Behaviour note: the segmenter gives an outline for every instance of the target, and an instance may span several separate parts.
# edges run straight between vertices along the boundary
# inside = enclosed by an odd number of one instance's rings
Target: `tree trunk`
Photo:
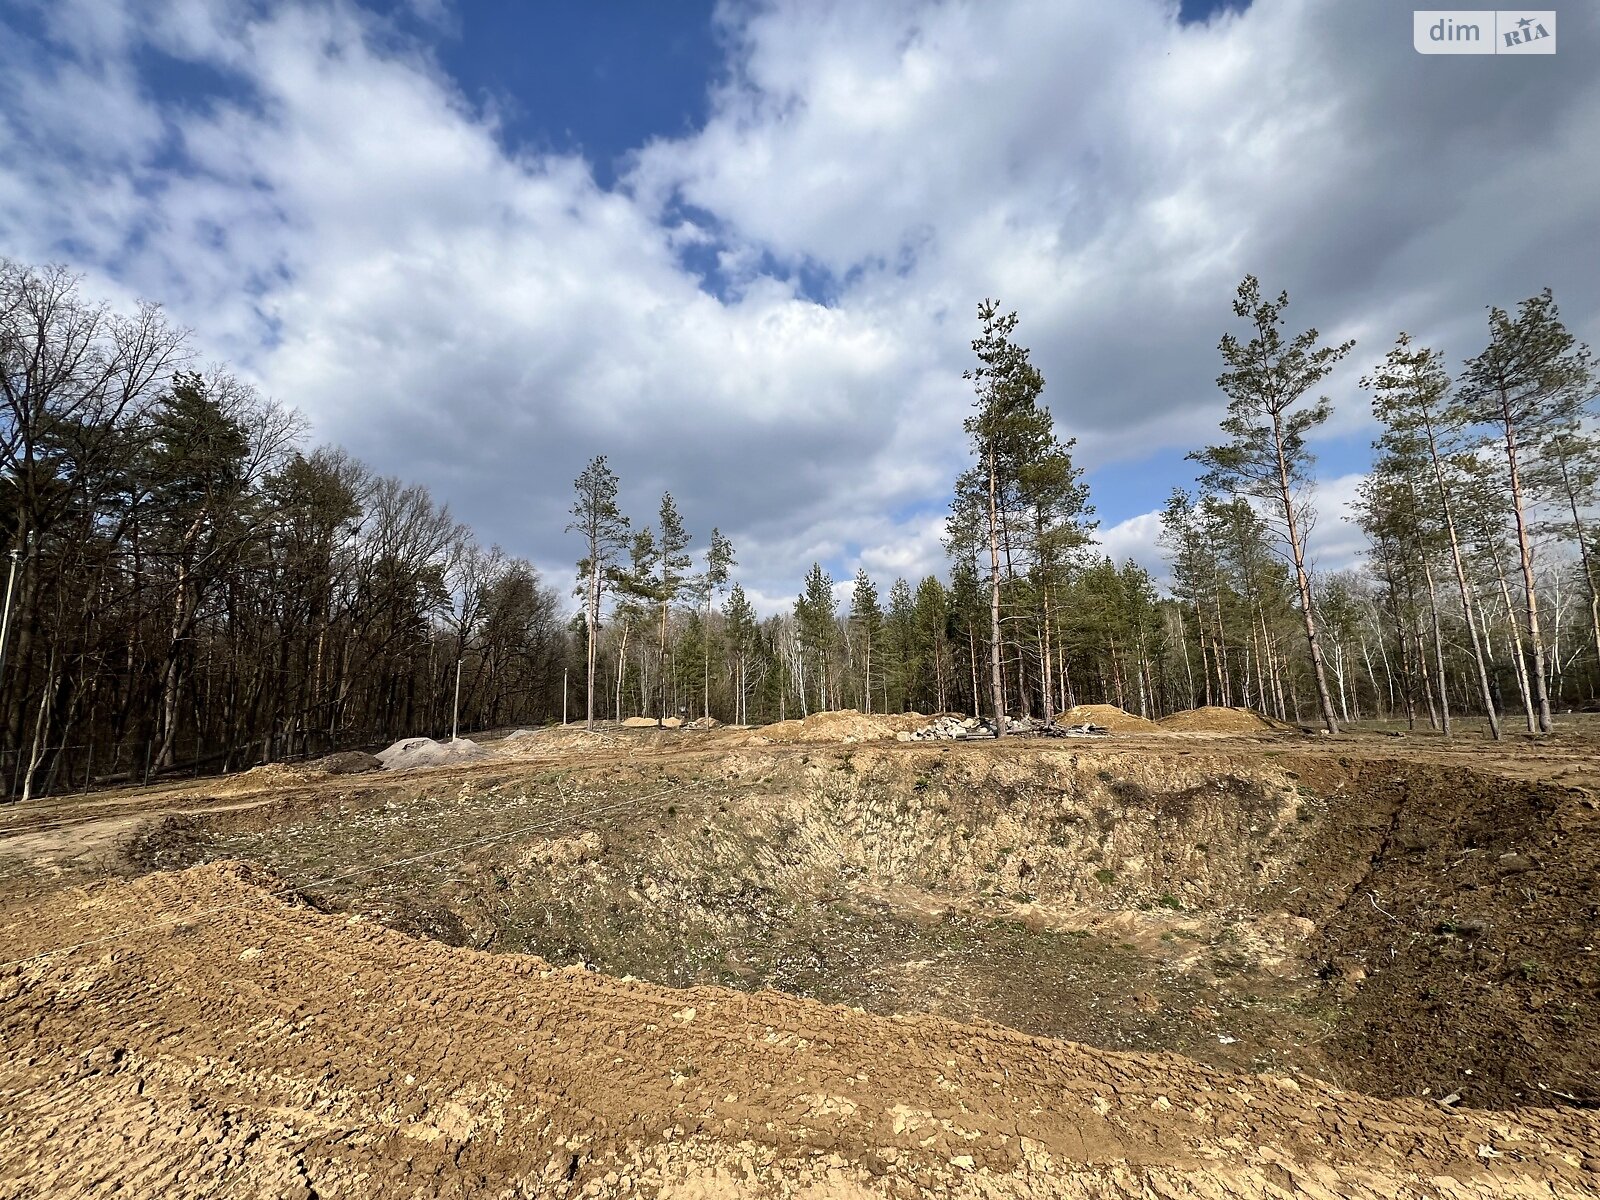
[[[1001,628],[1000,569],[996,466],[994,459],[994,448],[992,442],[988,449],[989,520],[989,545],[991,564],[990,611],[991,645],[990,663],[991,673],[991,699],[997,738],[1005,736],[1005,725],[1001,660]]]
[[[1441,467],[1432,421],[1427,420],[1425,425],[1434,477],[1451,552],[1452,559],[1478,677],[1483,702],[1494,740],[1501,740],[1502,733],[1487,669],[1484,650],[1472,609],[1467,579],[1448,490]],[[1600,649],[1600,625],[1597,625],[1597,649]]]
[[[1510,638],[1514,651],[1514,666],[1529,733],[1537,733],[1537,720],[1531,685],[1528,675],[1526,654],[1521,635],[1521,624],[1517,619],[1506,573],[1497,548],[1491,543],[1490,548],[1506,613]]]
[[[1191,707],[1195,693],[1194,680],[1180,603],[1174,609],[1178,625],[1178,641],[1183,655],[1188,691],[1188,697],[1185,707]]]
[[[1597,665],[1600,665],[1600,586],[1586,538],[1586,533],[1581,516],[1577,497],[1566,458],[1560,460],[1561,477],[1569,502],[1572,517],[1574,537],[1578,545],[1581,566],[1590,597],[1589,608],[1591,627],[1591,645],[1596,655]]]
[[[1053,727],[1055,718],[1055,706],[1053,693],[1054,681],[1051,667],[1050,609],[1048,584],[1041,587],[1042,614],[1041,637],[1042,688],[1045,723]]]
[[[586,668],[586,729],[592,731],[595,723],[595,694],[598,653],[597,640],[599,597],[599,570],[596,551],[591,543],[591,571],[585,615],[587,639]]]
[[[1453,736],[1449,703],[1443,640],[1434,579],[1427,557],[1423,553],[1422,561],[1430,611],[1438,682],[1439,700],[1444,736]]]
[[[1505,411],[1505,433],[1512,499],[1525,594],[1527,627],[1533,659],[1532,692],[1538,715],[1539,732],[1548,733],[1552,725],[1550,704],[1547,691],[1544,648],[1539,624],[1534,565],[1530,535],[1525,518],[1515,428],[1510,413]],[[1502,390],[1502,406],[1504,412],[1507,402]]]
[[[1327,732],[1336,734],[1338,729],[1313,610],[1311,589],[1304,561],[1304,548],[1301,542],[1294,510],[1292,486],[1284,450],[1281,417],[1279,413],[1273,412],[1273,423],[1281,492],[1302,612],[1321,712]]]

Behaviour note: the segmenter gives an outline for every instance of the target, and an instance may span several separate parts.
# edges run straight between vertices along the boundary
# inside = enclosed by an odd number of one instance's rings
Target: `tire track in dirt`
[[[218,865],[71,890],[0,915],[0,944],[24,958],[116,928],[141,930],[115,945],[51,955],[0,972],[0,1101],[11,1116],[0,1137],[0,1198],[98,1194],[119,1182],[135,1194],[304,1196],[483,1195],[811,1195],[1160,1196],[1596,1196],[1600,1116],[1582,1112],[1449,1113],[1423,1101],[1380,1102],[1305,1081],[1225,1074],[1173,1056],[1106,1053],[992,1026],[873,1016],[775,994],[655,987],[515,956],[449,948],[272,898],[278,880],[239,863]],[[226,920],[183,922],[181,915],[232,904]]]

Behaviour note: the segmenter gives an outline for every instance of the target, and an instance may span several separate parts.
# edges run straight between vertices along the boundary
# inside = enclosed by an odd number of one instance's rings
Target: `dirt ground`
[[[0,813],[0,1135],[0,1198],[72,1195],[459,1196],[605,1195],[1340,1196],[1600,1196],[1600,960],[1595,951],[1600,727],[1572,722],[1550,740],[1459,738],[1155,732],[1078,742],[895,743],[850,719],[831,742],[803,730],[552,730],[517,739],[484,763],[334,778],[278,768],[207,782],[50,801]]]

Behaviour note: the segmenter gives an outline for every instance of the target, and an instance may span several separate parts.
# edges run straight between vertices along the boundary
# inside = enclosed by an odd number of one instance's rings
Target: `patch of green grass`
[[[1095,879],[1103,885],[1109,886],[1115,881],[1115,872],[1106,868],[1101,868],[1095,872]]]
[[[1184,907],[1181,901],[1170,894],[1162,894],[1155,903],[1159,906],[1165,907],[1175,911],[1181,911]]]

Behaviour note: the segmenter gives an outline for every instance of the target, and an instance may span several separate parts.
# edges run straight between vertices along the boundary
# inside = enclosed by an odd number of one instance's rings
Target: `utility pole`
[[[8,641],[9,623],[15,578],[21,549],[14,547],[9,552],[11,560],[2,616],[0,616],[0,682],[3,682],[3,671]],[[22,753],[20,743],[17,752],[19,767]],[[15,793],[15,781],[11,791]]]
[[[454,695],[452,713],[452,727],[451,742],[457,741],[461,673],[464,659],[459,656],[455,676]]]
[[[10,565],[4,603],[3,614],[0,618],[0,676],[3,676],[3,669],[8,641],[9,621],[12,603],[15,578],[21,551],[17,548],[12,548],[9,553]]]

